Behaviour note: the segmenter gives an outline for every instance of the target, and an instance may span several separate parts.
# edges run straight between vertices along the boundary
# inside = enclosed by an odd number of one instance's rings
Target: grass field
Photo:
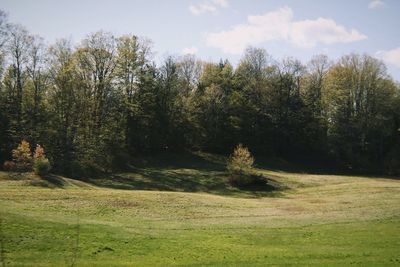
[[[268,265],[369,266],[400,266],[400,180],[393,178],[365,177],[313,174],[275,170],[265,167],[256,170],[269,178],[268,185],[254,188],[235,188],[227,185],[223,158],[206,154],[196,154],[183,157],[170,155],[135,164],[131,172],[100,178],[81,181],[55,176],[41,179],[32,174],[20,174],[0,172],[1,238],[3,262],[6,266],[200,266],[264,266]]]

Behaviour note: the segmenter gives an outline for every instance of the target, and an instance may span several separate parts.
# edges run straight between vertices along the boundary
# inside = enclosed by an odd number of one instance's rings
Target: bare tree
[[[8,30],[7,31],[8,26],[7,21],[7,14],[2,10],[0,10],[0,79],[2,78],[4,70],[4,65],[5,55],[4,46],[7,40]],[[0,90],[2,85],[0,82]]]
[[[1,10],[0,11],[0,50],[2,49],[5,44],[7,40],[8,30],[8,17],[5,11]]]
[[[246,76],[250,78],[259,79],[265,78],[267,68],[271,60],[268,54],[265,49],[252,47],[248,47],[245,51],[244,55],[240,62],[238,69],[239,72],[245,73]]]
[[[25,28],[19,25],[13,24],[9,26],[9,37],[6,44],[8,54],[11,65],[9,72],[9,79],[8,90],[12,91],[11,94],[13,97],[14,106],[16,114],[17,125],[19,125],[21,121],[22,107],[22,101],[24,86],[26,79],[26,70],[29,59],[30,46],[32,42],[32,36],[30,36]]]
[[[309,105],[313,105],[313,110],[316,116],[322,116],[322,94],[324,82],[329,69],[332,64],[326,55],[318,55],[313,57],[307,66],[308,73],[307,78],[307,85],[305,97]]]
[[[183,82],[182,88],[183,86],[184,93],[186,96],[197,86],[202,72],[203,67],[203,63],[199,60],[197,60],[195,56],[190,54],[187,54],[182,57],[178,63],[178,71],[179,75]]]
[[[31,41],[29,48],[28,57],[28,61],[26,69],[29,78],[32,84],[33,90],[33,106],[30,112],[31,116],[30,120],[31,126],[30,128],[32,132],[31,135],[33,138],[38,132],[37,125],[38,121],[39,111],[45,89],[46,88],[47,78],[46,49],[42,38],[37,36],[33,36],[30,41]],[[33,143],[37,142],[35,137]]]
[[[79,78],[81,79],[83,92],[83,99],[88,101],[86,107],[86,116],[88,116],[86,122],[91,121],[94,125],[87,125],[86,124],[89,136],[93,136],[102,126],[103,118],[106,112],[106,101],[112,91],[112,81],[114,72],[115,64],[114,56],[115,52],[115,37],[110,33],[100,31],[90,35],[85,39],[82,42],[76,53],[76,61]]]
[[[125,111],[125,142],[129,147],[129,138],[131,135],[133,114],[135,113],[134,97],[138,90],[141,75],[146,65],[150,62],[151,55],[151,42],[145,39],[141,39],[134,35],[126,35],[117,39],[116,51],[117,50],[116,60],[115,79],[120,92],[121,94],[122,92]]]

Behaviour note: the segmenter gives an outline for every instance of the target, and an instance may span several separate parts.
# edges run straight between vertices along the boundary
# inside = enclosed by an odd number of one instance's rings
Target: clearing
[[[57,176],[42,179],[32,174],[0,173],[1,241],[5,266],[222,266],[309,265],[340,266],[347,265],[372,266],[400,265],[400,180],[393,178],[311,174],[260,168],[256,170],[271,179],[265,187],[237,189],[226,184],[223,158],[209,154],[199,153],[186,156],[168,155],[144,163],[136,164],[132,171],[102,178],[80,181]]]

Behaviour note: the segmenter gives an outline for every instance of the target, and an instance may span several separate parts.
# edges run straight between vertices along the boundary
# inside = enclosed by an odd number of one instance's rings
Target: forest
[[[400,84],[389,75],[383,62],[369,55],[349,54],[333,61],[324,55],[316,55],[307,63],[291,57],[276,61],[264,48],[248,47],[236,67],[224,58],[217,62],[206,62],[191,54],[166,56],[162,63],[156,64],[151,41],[131,34],[119,36],[103,31],[94,32],[75,44],[64,38],[49,45],[40,37],[29,33],[23,26],[10,23],[5,12],[0,11],[0,166],[12,158],[12,151],[24,140],[29,141],[32,150],[38,144],[42,146],[53,167],[53,172],[71,176],[80,176],[122,170],[132,157],[187,151],[203,151],[226,155],[230,154],[236,145],[243,144],[257,157],[302,160],[331,165],[343,170],[365,173],[400,174]]]

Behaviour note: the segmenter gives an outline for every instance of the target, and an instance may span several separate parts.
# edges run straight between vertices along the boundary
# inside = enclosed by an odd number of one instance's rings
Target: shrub
[[[40,175],[44,175],[48,174],[51,168],[51,165],[49,161],[46,157],[44,151],[44,149],[38,144],[37,144],[34,155],[34,170],[36,174]]]
[[[34,158],[35,160],[41,158],[41,157],[45,157],[44,150],[38,143],[35,149],[34,156]]]
[[[12,161],[5,161],[3,165],[4,170],[7,171],[12,171],[16,169],[16,164]]]
[[[232,184],[237,185],[248,185],[254,183],[254,175],[252,175],[252,168],[254,161],[254,159],[248,149],[241,144],[239,144],[234,150],[233,154],[230,157],[227,164],[227,169],[230,175],[229,179]]]
[[[24,140],[18,145],[17,149],[12,150],[12,155],[15,166],[18,171],[30,171],[32,167],[32,156],[29,142],[28,142]]]
[[[44,157],[39,157],[41,158],[35,159],[34,165],[34,169],[35,173],[41,176],[44,175],[48,174],[51,169],[51,165],[48,159]]]

